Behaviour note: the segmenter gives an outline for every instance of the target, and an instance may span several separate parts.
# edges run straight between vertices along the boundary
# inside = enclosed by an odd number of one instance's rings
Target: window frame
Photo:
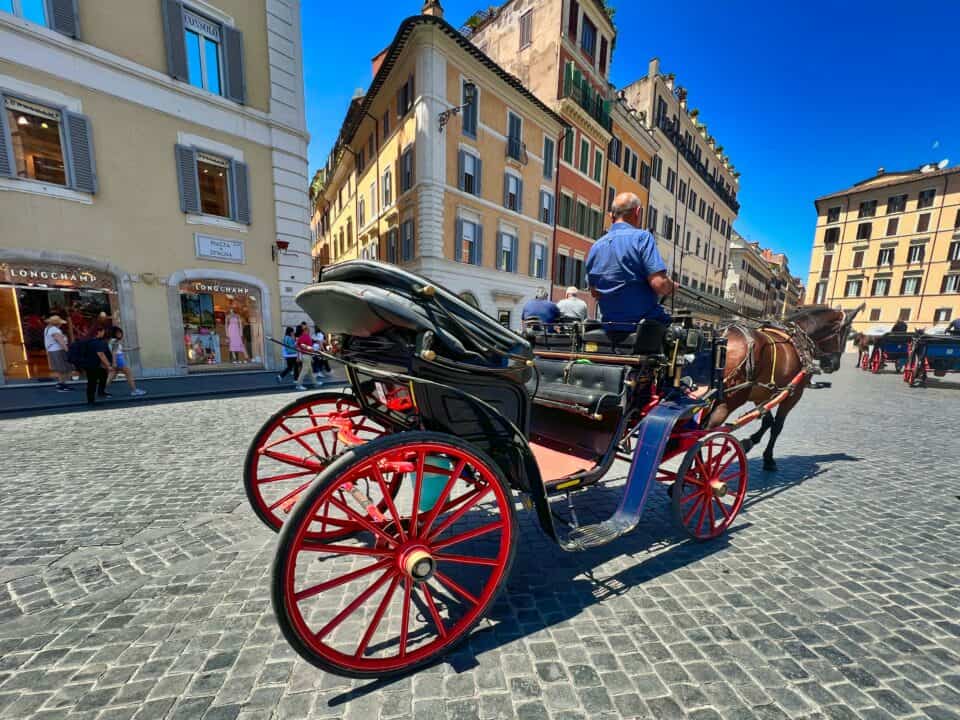
[[[597,47],[597,43],[599,32],[598,28],[585,13],[581,20],[579,45],[584,55],[594,62],[596,57]],[[591,36],[590,48],[587,47],[588,34]],[[588,27],[591,32],[588,33]]]
[[[842,206],[834,206],[827,209],[826,223],[829,224],[836,223],[840,221],[840,215],[842,210]],[[835,217],[831,218],[835,210]]]
[[[844,298],[853,298],[860,297],[863,287],[863,278],[848,278],[845,283],[844,290]],[[857,292],[850,292],[855,287]]]
[[[381,184],[381,196],[382,208],[385,209],[390,208],[394,203],[392,183],[392,170],[388,168],[382,173]]]
[[[225,82],[223,47],[223,23],[206,16],[189,5],[183,4],[184,40],[188,55],[187,68],[188,84],[215,95],[224,96]],[[201,38],[200,59],[201,85],[196,85],[190,78],[189,48],[187,44],[186,32],[192,32]],[[215,43],[217,48],[218,76],[218,90],[215,92],[209,88],[207,68],[207,55],[205,48],[204,38],[208,39]],[[187,20],[190,15],[196,18],[200,23],[206,22],[217,27],[219,37],[213,38],[209,33],[203,32],[200,28],[188,30]]]
[[[871,218],[876,216],[876,210],[878,205],[878,201],[874,199],[875,200],[869,200],[861,201],[858,214],[858,219]]]
[[[891,278],[887,277],[885,278],[873,278],[871,289],[871,296],[878,297],[885,297],[889,295],[892,284]],[[884,292],[878,292],[878,289],[882,286],[884,288]]]
[[[0,86],[0,132],[4,133],[3,140],[9,153],[10,167],[10,180],[70,190],[75,190],[73,161],[66,129],[65,114],[70,111],[61,104],[37,100],[23,94],[6,92]],[[64,184],[32,177],[23,177],[19,175],[16,153],[14,146],[13,133],[7,114],[15,112],[6,108],[7,99],[35,106],[50,113],[59,116],[57,120],[61,161],[64,167]]]
[[[534,273],[529,276],[537,279],[545,280],[548,276],[547,247],[544,243],[533,240],[530,245],[530,249],[533,259],[531,264]],[[537,268],[538,260],[542,260],[542,274],[538,273]],[[538,250],[542,254],[542,258],[538,258],[537,254]]]
[[[553,179],[555,170],[554,166],[555,160],[556,143],[552,137],[545,135],[544,137],[543,156],[543,177],[549,180]]]
[[[914,297],[920,295],[922,276],[916,275],[902,277],[900,292],[900,296]],[[906,292],[908,282],[915,282],[916,286],[916,292],[910,293]]]
[[[588,139],[581,137],[580,146],[580,154],[578,158],[578,162],[577,169],[583,174],[589,177],[590,161],[590,143]],[[586,162],[586,167],[584,167],[584,162]]]
[[[593,178],[595,182],[599,183],[602,181],[603,169],[603,152],[598,148],[594,148],[594,161]]]
[[[907,265],[920,264],[924,264],[926,246],[923,244],[918,244],[916,245],[911,245],[908,250],[907,261]]]
[[[233,181],[230,171],[231,162],[233,158],[214,152],[195,147],[195,169],[198,185],[198,196],[200,203],[200,215],[210,218],[217,218],[223,220],[234,220],[235,204]],[[199,189],[201,154],[215,162],[203,161],[209,164],[215,164],[219,161],[224,163],[224,174],[225,192],[227,204],[227,214],[221,215],[208,212],[203,208],[203,196]]]
[[[533,29],[533,18],[534,8],[530,9],[521,15],[519,22],[519,49],[523,50],[532,45]]]
[[[878,252],[877,265],[879,267],[886,265],[891,267],[894,265],[896,253],[896,248],[880,248]],[[889,254],[889,261],[884,263],[884,256]]]
[[[918,192],[917,209],[918,210],[934,207],[936,198],[936,188],[927,188]],[[924,196],[929,194],[930,199],[928,204],[921,204]]]

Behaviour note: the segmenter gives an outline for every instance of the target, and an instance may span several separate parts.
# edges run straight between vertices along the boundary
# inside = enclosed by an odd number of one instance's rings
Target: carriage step
[[[581,551],[605,545],[620,537],[633,529],[634,525],[619,521],[614,518],[610,518],[597,524],[582,526],[571,531],[563,543],[567,550]]]

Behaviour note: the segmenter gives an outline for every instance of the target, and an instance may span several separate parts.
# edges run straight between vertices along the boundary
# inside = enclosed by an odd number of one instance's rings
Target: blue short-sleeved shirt
[[[522,320],[537,319],[544,323],[553,323],[557,321],[561,315],[557,305],[551,301],[546,299],[532,299],[525,304],[522,311]]]
[[[658,302],[659,298],[649,284],[648,277],[655,273],[666,271],[666,266],[659,252],[655,238],[650,232],[636,228],[624,222],[613,223],[608,233],[596,241],[589,253],[586,262],[586,274],[589,285],[597,291],[600,310],[604,321],[636,323],[643,319],[650,319],[669,324],[670,316]]]

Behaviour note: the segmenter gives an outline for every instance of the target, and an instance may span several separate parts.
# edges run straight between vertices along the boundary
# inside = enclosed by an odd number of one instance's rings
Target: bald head
[[[616,196],[611,207],[611,216],[614,222],[623,221],[635,226],[639,225],[638,210],[641,206],[641,202],[638,196],[630,192],[623,192]]]

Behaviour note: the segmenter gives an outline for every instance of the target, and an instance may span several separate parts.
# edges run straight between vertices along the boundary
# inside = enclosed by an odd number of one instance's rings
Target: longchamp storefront
[[[61,327],[71,342],[85,336],[93,324],[104,314],[119,322],[121,312],[117,278],[110,272],[92,265],[60,263],[40,260],[0,261],[0,362],[4,384],[31,381],[42,381],[52,378],[45,350],[43,337],[47,318],[58,314],[66,323]]]
[[[183,328],[183,355],[189,372],[240,369],[264,368],[264,347],[263,302],[259,288],[244,283],[214,279],[200,279],[181,282],[178,287]]]

